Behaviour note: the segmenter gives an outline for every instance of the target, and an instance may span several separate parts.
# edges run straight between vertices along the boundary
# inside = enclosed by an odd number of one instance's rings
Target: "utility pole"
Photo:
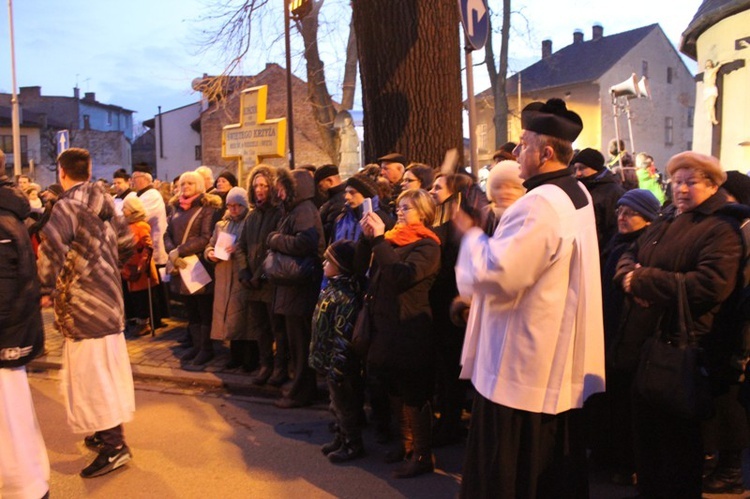
[[[13,14],[12,0],[8,0],[10,45],[11,61],[12,89],[11,105],[12,107],[12,134],[14,167],[14,178],[22,174],[22,159],[20,133],[20,115],[17,92],[15,61],[14,39]]]

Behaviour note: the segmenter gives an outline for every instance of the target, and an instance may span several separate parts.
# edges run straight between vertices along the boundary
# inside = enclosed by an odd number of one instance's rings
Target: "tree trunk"
[[[501,32],[501,42],[499,64],[499,69],[495,64],[491,25],[485,52],[486,56],[485,62],[487,67],[494,100],[494,114],[493,121],[495,128],[495,149],[497,149],[508,141],[508,116],[509,110],[506,85],[507,76],[509,32],[510,28],[511,0],[503,0],[503,16]]]
[[[312,10],[298,25],[305,47],[304,56],[306,61],[308,93],[313,112],[321,139],[321,146],[331,159],[331,162],[336,163],[338,159],[339,145],[339,140],[337,132],[333,127],[335,117],[337,111],[333,105],[333,101],[326,84],[324,64],[320,58],[317,37],[318,32],[319,12],[324,0],[314,2]]]
[[[357,61],[358,57],[356,36],[353,22],[350,22],[349,38],[347,44],[345,69],[342,86],[342,102],[341,104],[342,110],[351,110],[353,107],[356,89],[357,67]]]
[[[439,166],[447,149],[456,147],[463,157],[460,53],[457,3],[453,0],[357,0],[352,2],[353,24],[356,30],[363,98],[366,161],[371,162],[380,156],[395,151],[401,152],[410,161],[419,161],[435,166]]]

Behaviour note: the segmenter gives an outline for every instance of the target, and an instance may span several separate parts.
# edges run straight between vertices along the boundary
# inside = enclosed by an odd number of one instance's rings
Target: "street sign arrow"
[[[63,152],[69,147],[69,130],[61,130],[56,133],[56,138],[57,154],[58,156]]]
[[[489,30],[489,18],[487,8],[486,0],[458,0],[462,19],[462,23],[469,43],[474,50],[479,50],[485,45]]]

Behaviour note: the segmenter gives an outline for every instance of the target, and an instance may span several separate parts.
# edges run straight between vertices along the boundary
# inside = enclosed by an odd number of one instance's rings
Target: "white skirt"
[[[62,390],[65,401],[68,424],[75,433],[85,433],[106,430],[132,420],[135,409],[134,387],[131,368],[124,334],[120,333],[101,338],[80,340],[76,341],[66,338],[64,343],[62,359]]]
[[[16,368],[0,368],[0,496],[4,499],[39,499],[49,490],[50,467],[47,453],[36,415],[28,383],[25,367]]]

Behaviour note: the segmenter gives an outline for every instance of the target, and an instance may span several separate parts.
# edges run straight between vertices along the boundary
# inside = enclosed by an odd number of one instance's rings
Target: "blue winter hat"
[[[244,206],[246,208],[248,208],[248,200],[247,191],[240,187],[232,187],[228,192],[226,199],[226,204],[236,204]]]
[[[626,206],[632,209],[641,215],[645,220],[652,221],[658,217],[661,207],[659,202],[653,193],[645,189],[633,189],[626,192],[617,202],[617,206]]]

